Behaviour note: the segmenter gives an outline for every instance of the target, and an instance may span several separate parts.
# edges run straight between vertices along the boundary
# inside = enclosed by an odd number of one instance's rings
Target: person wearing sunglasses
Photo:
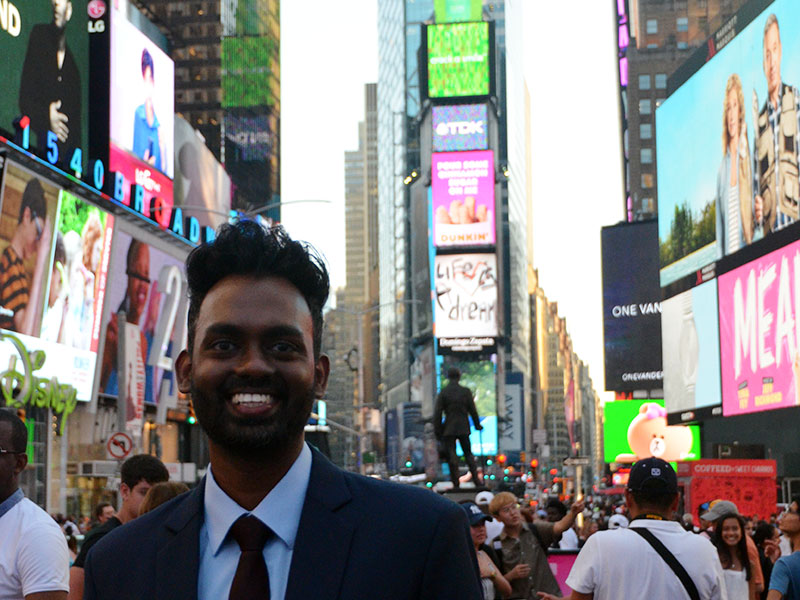
[[[24,598],[28,600],[66,600],[69,587],[69,552],[65,536],[53,518],[37,505],[25,497],[19,486],[19,475],[26,468],[28,461],[26,450],[28,435],[25,424],[14,412],[0,407],[0,599]]]
[[[28,310],[29,301],[39,297],[45,271],[44,261],[48,258],[48,253],[39,251],[50,246],[50,229],[47,225],[47,208],[42,183],[34,176],[27,183],[23,192],[18,215],[18,223],[9,243],[0,256],[0,327],[6,329],[30,335],[35,334],[32,330],[36,310]],[[25,262],[31,259],[35,259],[35,267],[32,275],[26,270]]]

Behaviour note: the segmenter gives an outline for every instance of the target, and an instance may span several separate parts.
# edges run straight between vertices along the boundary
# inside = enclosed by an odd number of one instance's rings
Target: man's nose
[[[257,376],[263,375],[271,373],[274,369],[272,360],[267,356],[257,344],[252,344],[247,346],[241,357],[237,370],[240,375]]]

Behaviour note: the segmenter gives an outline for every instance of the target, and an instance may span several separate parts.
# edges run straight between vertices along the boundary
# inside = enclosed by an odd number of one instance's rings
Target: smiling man
[[[180,391],[190,393],[199,422],[208,437],[210,464],[207,475],[197,488],[110,534],[88,555],[85,598],[260,599],[323,600],[377,597],[384,598],[477,599],[481,597],[478,569],[465,514],[459,506],[425,490],[383,482],[342,471],[304,442],[304,429],[314,400],[324,396],[330,368],[328,357],[320,352],[323,322],[322,309],[328,297],[329,281],[325,267],[307,246],[290,239],[281,229],[266,230],[250,221],[222,226],[215,241],[196,248],[186,261],[190,297],[188,347],[175,362]]]

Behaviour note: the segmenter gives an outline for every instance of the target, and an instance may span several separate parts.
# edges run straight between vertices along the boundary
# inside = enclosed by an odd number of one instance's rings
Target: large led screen
[[[39,148],[41,155],[47,150],[47,131],[53,131],[60,155],[68,161],[76,148],[84,148],[88,139],[89,69],[89,52],[87,0],[58,1],[28,0],[4,0],[0,5],[0,78],[2,89],[0,96],[0,129],[14,137],[14,120],[23,115],[29,117],[30,146]],[[63,53],[59,53],[59,46],[63,42]]]
[[[468,105],[444,106],[433,106],[432,111],[432,129],[433,135],[432,146],[433,152],[442,152],[476,150],[483,150],[488,148],[488,137],[487,104],[470,104]]]
[[[606,390],[662,389],[663,381],[661,347],[661,293],[658,278],[657,222],[651,221],[602,228],[603,305]]]
[[[608,463],[632,463],[644,458],[654,456],[670,462],[690,460],[698,460],[701,456],[699,427],[695,425],[667,425],[664,399],[629,400],[606,402],[604,406],[604,461]]]
[[[495,186],[493,150],[480,151],[439,153],[432,154],[432,186],[434,219],[433,232],[435,247],[494,245],[496,240],[495,227]]]
[[[800,242],[795,242],[719,277],[720,332],[722,377],[723,414],[727,416],[800,405],[800,291]]]
[[[796,87],[800,82],[800,7],[795,0],[777,0],[748,24],[735,23],[739,33],[667,99],[656,112],[659,231],[661,262],[660,285],[665,286],[788,225],[798,219],[798,154],[800,147],[797,119],[799,98]],[[773,109],[777,102],[781,108],[779,116]]]
[[[110,264],[106,307],[103,325],[104,345],[100,372],[99,391],[110,396],[118,396],[122,379],[125,389],[128,420],[133,423],[132,432],[141,431],[141,419],[144,403],[157,403],[162,394],[162,380],[172,368],[172,361],[180,350],[184,340],[176,339],[180,323],[185,321],[186,316],[184,279],[182,273],[182,262],[123,232],[117,232]],[[118,362],[118,344],[125,344],[126,364],[121,378]],[[120,311],[125,311],[126,323],[120,324],[118,317]]]
[[[498,299],[497,276],[497,263],[495,254],[461,254],[457,255],[439,255],[435,257],[434,276],[434,335],[438,338],[453,338],[469,336],[479,336],[496,337],[498,333],[497,303]]]
[[[716,406],[721,404],[719,342],[719,326],[717,310],[717,280],[711,280],[662,302],[662,355],[663,359],[665,406],[669,414]]]
[[[427,26],[428,96],[432,98],[449,98],[488,95],[490,91],[490,47],[489,22],[475,22],[432,25]]]
[[[497,436],[498,432],[496,378],[496,357],[492,359],[471,361],[446,360],[438,385],[440,389],[448,383],[445,375],[449,367],[457,367],[461,372],[460,385],[467,387],[473,394],[476,408],[483,431],[476,431],[470,417],[470,443],[473,454],[477,456],[495,455],[498,451]],[[457,445],[457,455],[463,455],[461,448]]]
[[[29,352],[44,351],[46,359],[34,376],[48,378],[56,377],[61,384],[71,385],[77,390],[77,400],[90,401],[97,357],[99,323],[103,302],[113,224],[113,217],[15,164],[8,161],[5,171],[0,222],[0,328],[15,334]],[[4,343],[0,352],[0,362],[7,365],[9,357],[17,353],[10,343]]]

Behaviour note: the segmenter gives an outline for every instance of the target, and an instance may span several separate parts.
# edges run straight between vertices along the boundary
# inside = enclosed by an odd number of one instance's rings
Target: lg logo
[[[484,121],[455,121],[453,122],[442,122],[437,125],[435,130],[436,134],[441,136],[454,135],[484,134]]]

